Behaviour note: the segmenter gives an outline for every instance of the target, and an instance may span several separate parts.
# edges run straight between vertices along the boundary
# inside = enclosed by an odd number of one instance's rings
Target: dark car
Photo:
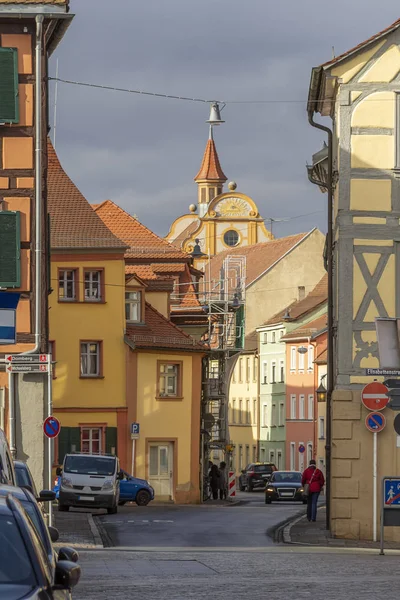
[[[239,487],[240,491],[245,491],[252,492],[256,488],[264,488],[266,484],[269,480],[273,472],[276,471],[276,466],[272,463],[250,463],[242,472],[239,478]]]
[[[273,501],[280,501],[284,500],[299,501],[307,504],[307,500],[304,496],[304,490],[302,484],[302,476],[301,472],[291,471],[275,471],[272,475],[266,487],[265,494],[265,503],[269,504]]]
[[[36,498],[37,496],[37,490],[31,473],[29,468],[27,464],[22,461],[16,460],[14,462],[14,466],[16,477],[16,484],[17,486],[29,489]]]
[[[80,576],[80,567],[75,563],[61,560],[54,565],[49,562],[47,554],[35,529],[19,501],[9,493],[7,497],[0,497],[0,598],[10,600],[69,600],[71,596],[71,589],[78,583]]]
[[[120,496],[119,505],[123,505],[127,502],[134,502],[140,506],[145,506],[152,500],[154,500],[154,490],[148,481],[136,478],[124,471],[121,471],[122,478],[120,481]]]

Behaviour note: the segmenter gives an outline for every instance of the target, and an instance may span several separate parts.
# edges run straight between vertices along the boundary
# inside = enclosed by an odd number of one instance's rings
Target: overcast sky
[[[215,98],[229,101],[270,100],[274,103],[227,104],[223,112],[225,123],[215,130],[215,139],[222,167],[229,180],[236,180],[239,191],[253,197],[264,219],[314,214],[274,225],[274,232],[278,237],[318,227],[325,232],[326,196],[307,180],[305,164],[322,145],[323,135],[307,124],[306,105],[311,68],[331,58],[333,45],[337,56],[390,24],[400,16],[398,1],[389,0],[366,4],[366,0],[337,0],[318,4],[313,0],[149,0],[71,0],[71,9],[76,15],[63,41],[50,62],[53,76],[58,57],[60,78],[98,84],[209,99]],[[91,203],[111,198],[160,235],[165,235],[175,217],[188,212],[188,205],[197,200],[197,191],[193,179],[199,168],[208,135],[208,105],[58,84],[56,149],[65,169]]]

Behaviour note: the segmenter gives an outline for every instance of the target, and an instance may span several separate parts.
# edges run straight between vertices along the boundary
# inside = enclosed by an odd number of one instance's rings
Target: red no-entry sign
[[[367,384],[364,388],[362,392],[362,402],[365,407],[369,410],[374,411],[381,410],[385,408],[389,401],[389,397],[387,396],[388,388],[383,384],[379,382],[374,381],[374,382]]]

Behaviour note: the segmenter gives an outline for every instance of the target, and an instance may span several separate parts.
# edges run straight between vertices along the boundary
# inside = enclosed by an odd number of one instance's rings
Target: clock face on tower
[[[249,216],[249,214],[253,209],[251,205],[245,200],[241,198],[232,196],[227,198],[222,199],[214,208],[217,216],[230,217],[242,217]]]

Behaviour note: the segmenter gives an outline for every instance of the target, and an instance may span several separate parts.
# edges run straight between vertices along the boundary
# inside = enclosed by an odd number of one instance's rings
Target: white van
[[[67,454],[64,458],[60,489],[58,511],[68,511],[69,507],[106,508],[109,515],[117,513],[120,491],[119,483],[121,476],[118,458],[114,456],[85,454]]]
[[[13,462],[10,451],[7,439],[2,429],[0,429],[0,485],[3,484],[15,486],[16,484],[16,479]]]

